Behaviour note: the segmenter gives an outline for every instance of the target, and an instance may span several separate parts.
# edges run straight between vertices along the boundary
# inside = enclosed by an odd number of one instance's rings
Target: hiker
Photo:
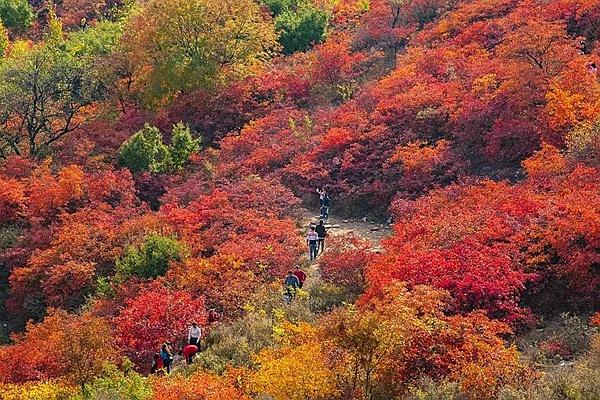
[[[285,293],[285,300],[288,305],[293,298],[300,285],[298,278],[293,273],[290,269],[286,276],[284,281]]]
[[[326,220],[328,220],[331,201],[329,194],[325,193],[325,197],[323,199],[320,211],[321,219]]]
[[[189,344],[198,346],[199,349],[200,347],[201,333],[201,329],[198,325],[197,322],[193,321],[191,326],[189,330],[188,337],[188,342]]]
[[[317,188],[316,191],[319,195],[320,203],[320,208],[322,208],[324,199],[327,195],[327,193],[325,187],[321,188],[322,189]]]
[[[163,365],[166,370],[166,371],[169,375],[171,371],[171,365],[173,360],[173,356],[172,351],[170,347],[170,343],[167,342],[162,345],[160,352],[160,356],[162,360]]]
[[[317,254],[322,253],[323,253],[324,249],[324,245],[325,239],[327,235],[327,231],[325,227],[324,222],[323,220],[320,220],[318,225],[316,226],[315,230],[318,236],[318,239]]]
[[[318,241],[319,237],[315,230],[315,226],[311,226],[306,238],[308,246],[309,246],[309,259],[310,261],[314,260],[317,256],[318,245]]]
[[[188,344],[180,351],[180,355],[181,355],[185,358],[186,362],[187,366],[188,365],[192,364],[194,356],[198,353],[199,349],[198,350],[198,346],[192,344]]]
[[[160,354],[159,353],[155,353],[153,359],[151,369],[151,373],[156,374],[160,372],[163,368],[163,362]]]
[[[300,268],[300,266],[296,266],[296,268],[294,272],[294,274],[297,278],[299,282],[299,288],[301,289],[306,279],[306,274]]]

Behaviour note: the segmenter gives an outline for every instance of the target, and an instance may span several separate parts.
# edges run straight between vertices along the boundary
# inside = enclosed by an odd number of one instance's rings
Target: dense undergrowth
[[[0,339],[0,399],[272,399],[276,400],[425,399],[600,399],[600,316],[600,76],[600,3],[590,0],[79,0],[48,1],[0,0]],[[317,187],[327,187],[338,215],[393,219],[394,232],[379,248],[356,234],[330,238],[317,270],[307,264],[299,209],[315,205]],[[166,340],[181,347],[192,319],[205,326],[204,349],[191,367],[180,367],[170,376],[148,375],[152,356]],[[308,282],[289,307],[281,299],[281,277],[297,265],[311,271]],[[209,323],[209,309],[220,316]]]

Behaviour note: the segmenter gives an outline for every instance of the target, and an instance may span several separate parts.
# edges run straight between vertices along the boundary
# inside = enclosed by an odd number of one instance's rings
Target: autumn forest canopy
[[[591,400],[600,398],[600,1],[587,0],[0,0],[0,400],[174,400]],[[331,195],[332,227],[356,220],[368,228],[327,235],[325,251],[313,262],[308,260],[306,215],[318,214],[319,187]],[[202,346],[192,365],[178,365],[170,375],[150,373],[152,358],[167,341],[177,350],[185,344],[192,320],[202,327]],[[282,300],[283,278],[298,266],[309,274],[289,305]],[[369,233],[386,229],[383,241]]]

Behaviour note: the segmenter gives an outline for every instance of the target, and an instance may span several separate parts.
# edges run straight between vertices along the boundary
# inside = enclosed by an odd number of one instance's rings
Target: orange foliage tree
[[[261,284],[260,273],[262,272],[259,266],[248,265],[235,256],[226,256],[217,255],[204,259],[193,258],[172,266],[165,278],[176,287],[185,289],[203,297],[210,308],[216,308],[228,319],[238,316],[242,311],[244,306],[249,303],[256,294],[256,287]]]
[[[187,377],[179,374],[173,377],[168,377],[164,376],[151,379],[153,394],[152,400],[190,399],[205,400],[250,400],[250,397],[245,394],[240,388],[236,387],[234,376],[230,376],[220,377],[212,374],[201,372],[196,372]]]
[[[20,362],[10,363],[3,363],[0,367],[0,379],[4,382],[19,382],[60,378],[74,385],[82,387],[93,380],[102,370],[105,363],[114,363],[119,359],[113,340],[110,326],[106,320],[87,313],[80,315],[68,314],[63,311],[53,311],[39,324],[28,323],[24,336],[15,336],[13,345],[0,347],[0,353],[4,359],[13,359],[18,358]]]
[[[343,393],[354,398],[369,398],[384,393],[401,394],[406,385],[426,376],[435,379],[447,379],[459,381],[468,398],[493,399],[502,385],[521,385],[529,375],[527,368],[520,363],[518,353],[514,347],[507,347],[500,336],[510,331],[506,325],[491,320],[479,313],[447,317],[443,311],[450,300],[446,292],[423,286],[415,286],[410,292],[404,285],[390,285],[382,298],[359,309],[352,307],[335,311],[325,319],[322,328],[330,365],[336,372],[338,384]]]

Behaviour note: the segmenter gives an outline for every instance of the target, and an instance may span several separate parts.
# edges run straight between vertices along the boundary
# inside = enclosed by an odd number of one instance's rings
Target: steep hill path
[[[392,235],[393,230],[390,224],[373,220],[369,220],[368,218],[344,217],[334,214],[330,214],[329,218],[325,225],[328,233],[328,237],[335,236],[339,236],[352,233],[362,238],[367,239],[372,242],[374,252],[378,252],[382,251],[381,241],[386,238]],[[305,208],[298,209],[298,220],[301,225],[303,235],[305,236],[311,224],[315,225],[319,222],[320,218],[318,211],[312,211]],[[319,263],[320,255],[312,262],[310,262],[306,271],[309,278],[307,282],[307,288],[311,286],[320,280]],[[325,246],[325,253],[327,253],[327,240]],[[304,257],[308,260],[308,254]],[[309,253],[307,248],[306,253]]]
[[[360,237],[370,240],[373,244],[375,252],[381,250],[381,241],[386,238],[392,235],[393,231],[391,225],[387,223],[366,218],[359,218],[343,217],[335,214],[331,214],[326,224],[329,235],[336,236],[352,233]],[[312,211],[302,207],[299,211],[299,219],[305,235],[311,224],[316,224],[320,221],[320,216],[317,211]]]

